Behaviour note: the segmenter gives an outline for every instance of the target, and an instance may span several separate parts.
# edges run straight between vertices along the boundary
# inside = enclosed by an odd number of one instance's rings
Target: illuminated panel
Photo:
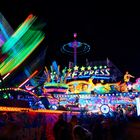
[[[90,92],[94,89],[94,85],[90,80],[89,78],[89,81],[79,80],[75,80],[71,82],[67,83],[67,84],[69,87],[69,92],[72,93],[92,93]]]

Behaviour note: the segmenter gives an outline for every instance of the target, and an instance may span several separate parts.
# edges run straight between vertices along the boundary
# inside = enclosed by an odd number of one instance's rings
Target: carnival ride
[[[137,78],[135,83],[130,82],[130,78],[127,82],[123,80],[123,78],[119,71],[109,59],[95,63],[90,63],[87,65],[77,65],[77,54],[86,53],[90,51],[90,45],[76,40],[77,35],[78,34],[74,33],[74,41],[64,44],[61,48],[61,52],[74,55],[74,63],[71,62],[68,67],[65,67],[61,70],[60,64],[59,66],[55,60],[50,67],[46,66],[43,67],[43,82],[35,84],[37,79],[34,79],[34,76],[38,74],[40,70],[38,69],[40,62],[44,60],[37,57],[32,60],[37,60],[37,63],[27,62],[28,66],[27,64],[21,71],[18,69],[37,48],[43,40],[45,36],[41,30],[34,30],[33,25],[36,20],[36,16],[30,15],[26,19],[15,32],[11,29],[4,17],[1,19],[0,24],[1,33],[0,36],[0,51],[1,55],[0,60],[0,71],[1,77],[0,82],[1,86],[0,90],[1,98],[7,99],[11,99],[12,97],[16,97],[17,101],[21,99],[21,96],[14,96],[13,95],[18,91],[17,95],[22,92],[24,94],[25,92],[27,96],[22,96],[22,101],[23,100],[28,100],[28,98],[32,99],[30,103],[30,108],[35,109],[65,110],[68,111],[83,111],[97,113],[107,113],[115,111],[119,105],[124,106],[129,106],[131,105],[138,106],[139,102],[140,94],[140,78]],[[3,84],[5,80],[5,79],[14,73],[14,77],[18,77],[19,83],[12,84],[11,78],[6,84],[8,87]],[[17,68],[20,72],[17,75]],[[32,66],[29,69],[28,65]],[[40,92],[35,89],[40,89]],[[22,75],[24,70],[24,77]],[[17,80],[13,80],[14,82]]]
[[[18,86],[25,80],[33,73],[37,70],[39,71],[37,74],[43,69],[44,65],[44,63],[39,63],[44,60],[45,57],[46,47],[43,48],[42,46],[38,47],[40,43],[44,40],[45,35],[42,30],[43,27],[40,26],[40,28],[34,28],[36,27],[36,23],[37,17],[31,14],[27,17],[23,23],[14,31],[2,14],[0,12],[0,38],[1,42],[0,49],[0,74],[2,78],[3,82],[3,83],[1,81],[0,85],[4,84],[4,87],[14,87],[16,84],[16,88]],[[33,80],[33,76],[30,81],[35,87],[37,84],[35,80]],[[37,50],[41,54],[37,55],[35,54]]]
[[[66,67],[60,71],[60,66],[58,66],[55,60],[50,67],[51,68],[49,71],[46,67],[45,71],[46,75],[46,81],[44,85],[44,93],[43,91],[44,96],[46,96],[50,103],[54,108],[55,109],[60,108],[60,106],[64,106],[63,107],[62,109],[80,111],[86,110],[85,111],[97,113],[97,112],[108,113],[104,110],[108,110],[110,112],[114,112],[119,105],[127,107],[131,105],[136,105],[136,98],[139,98],[139,94],[140,90],[139,86],[140,82],[139,83],[140,79],[138,77],[135,83],[130,82],[130,77],[134,77],[132,76],[128,77],[128,81],[126,82],[118,69],[112,64],[110,60],[107,59],[107,60],[101,63],[96,63],[96,65],[92,64],[94,63],[89,63],[89,65],[83,66],[85,65],[78,66],[76,62],[77,62],[76,58],[78,57],[74,56],[74,63],[71,63],[68,68]],[[80,46],[77,44],[83,44],[76,41],[76,37],[74,33],[74,41],[64,45],[64,46],[60,49],[65,50],[65,53],[72,53],[72,49],[71,52],[68,48],[68,47],[73,48],[73,53],[75,56],[78,50],[75,50]],[[86,46],[88,46],[88,51],[90,47],[87,43]],[[66,51],[66,50],[65,46],[70,51]],[[124,77],[127,77],[125,74]],[[72,45],[67,45],[70,44]]]
[[[35,100],[36,100],[38,96],[34,93],[33,92],[28,90],[27,91],[25,87],[23,87],[25,83],[30,82],[33,87],[34,87],[38,86],[40,81],[36,80],[34,80],[35,76],[40,76],[39,74],[43,71],[44,67],[44,63],[43,62],[45,58],[46,47],[42,47],[42,46],[38,47],[40,44],[44,39],[45,35],[43,31],[42,32],[43,27],[39,26],[39,28],[36,28],[36,23],[37,17],[31,14],[27,17],[23,23],[14,31],[2,14],[0,12],[0,99],[4,99],[9,101],[8,102],[12,101],[12,99],[20,100],[20,99],[16,97],[22,93],[23,98],[21,100],[25,99],[29,104],[29,100],[27,101],[27,97],[33,96]],[[36,54],[36,51],[40,53],[41,54]]]
[[[112,81],[111,76],[111,70],[108,66],[104,66],[96,67],[98,66],[94,66],[81,67],[75,66],[72,68],[65,69],[61,70],[63,71],[61,75],[56,73],[54,69],[53,68],[51,73],[47,73],[49,81],[47,79],[44,85],[44,90],[43,94],[47,97],[50,102],[51,105],[55,106],[56,110],[58,106],[63,106],[67,110],[73,110],[80,111],[85,109],[91,112],[96,112],[96,113],[101,111],[100,108],[103,105],[107,105],[110,109],[110,111],[115,111],[116,107],[121,104],[122,106],[136,105],[135,97],[136,99],[137,97],[138,99],[140,90],[139,89],[140,79],[138,78],[135,83],[127,83],[119,81],[114,82],[110,82]]]

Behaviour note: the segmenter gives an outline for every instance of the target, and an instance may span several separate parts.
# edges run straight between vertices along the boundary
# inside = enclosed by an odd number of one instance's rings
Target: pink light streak
[[[38,70],[37,70],[27,78],[24,82],[19,85],[19,88],[23,86],[25,84],[33,77],[38,73]]]

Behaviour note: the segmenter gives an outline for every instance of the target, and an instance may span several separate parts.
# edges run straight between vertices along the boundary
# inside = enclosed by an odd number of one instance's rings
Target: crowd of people
[[[68,140],[134,140],[138,138],[138,135],[140,138],[140,133],[139,135],[140,129],[140,119],[138,116],[133,115],[131,116],[132,117],[128,116],[123,117],[121,113],[113,116],[98,115],[92,114],[82,114],[78,116],[74,115],[71,116],[70,120],[66,119],[64,114],[62,114],[60,115],[58,120],[55,124],[53,129],[55,140],[63,140],[67,139]],[[136,125],[138,127],[135,127],[135,123]]]

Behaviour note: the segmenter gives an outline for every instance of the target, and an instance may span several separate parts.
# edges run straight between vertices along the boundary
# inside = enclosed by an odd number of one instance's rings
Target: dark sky
[[[127,3],[119,3],[115,2],[111,3],[107,2],[108,1],[98,3],[95,1],[91,2],[87,0],[83,2],[74,0],[76,2],[68,1],[55,1],[47,2],[47,0],[28,0],[30,1],[22,0],[9,0],[5,1],[4,0],[4,4],[0,6],[0,11],[5,17],[13,28],[16,29],[25,19],[30,13],[32,13],[37,16],[40,21],[46,23],[44,30],[46,34],[46,38],[44,42],[48,48],[46,56],[46,62],[56,60],[60,64],[68,64],[68,60],[73,60],[73,56],[66,56],[59,51],[63,44],[67,43],[73,39],[73,33],[77,31],[79,41],[88,43],[91,47],[91,51],[85,55],[78,56],[78,61],[85,63],[85,59],[88,57],[89,61],[96,60],[104,60],[108,57],[124,74],[127,69],[133,76],[140,77],[140,48],[140,15],[138,10],[137,4]]]

